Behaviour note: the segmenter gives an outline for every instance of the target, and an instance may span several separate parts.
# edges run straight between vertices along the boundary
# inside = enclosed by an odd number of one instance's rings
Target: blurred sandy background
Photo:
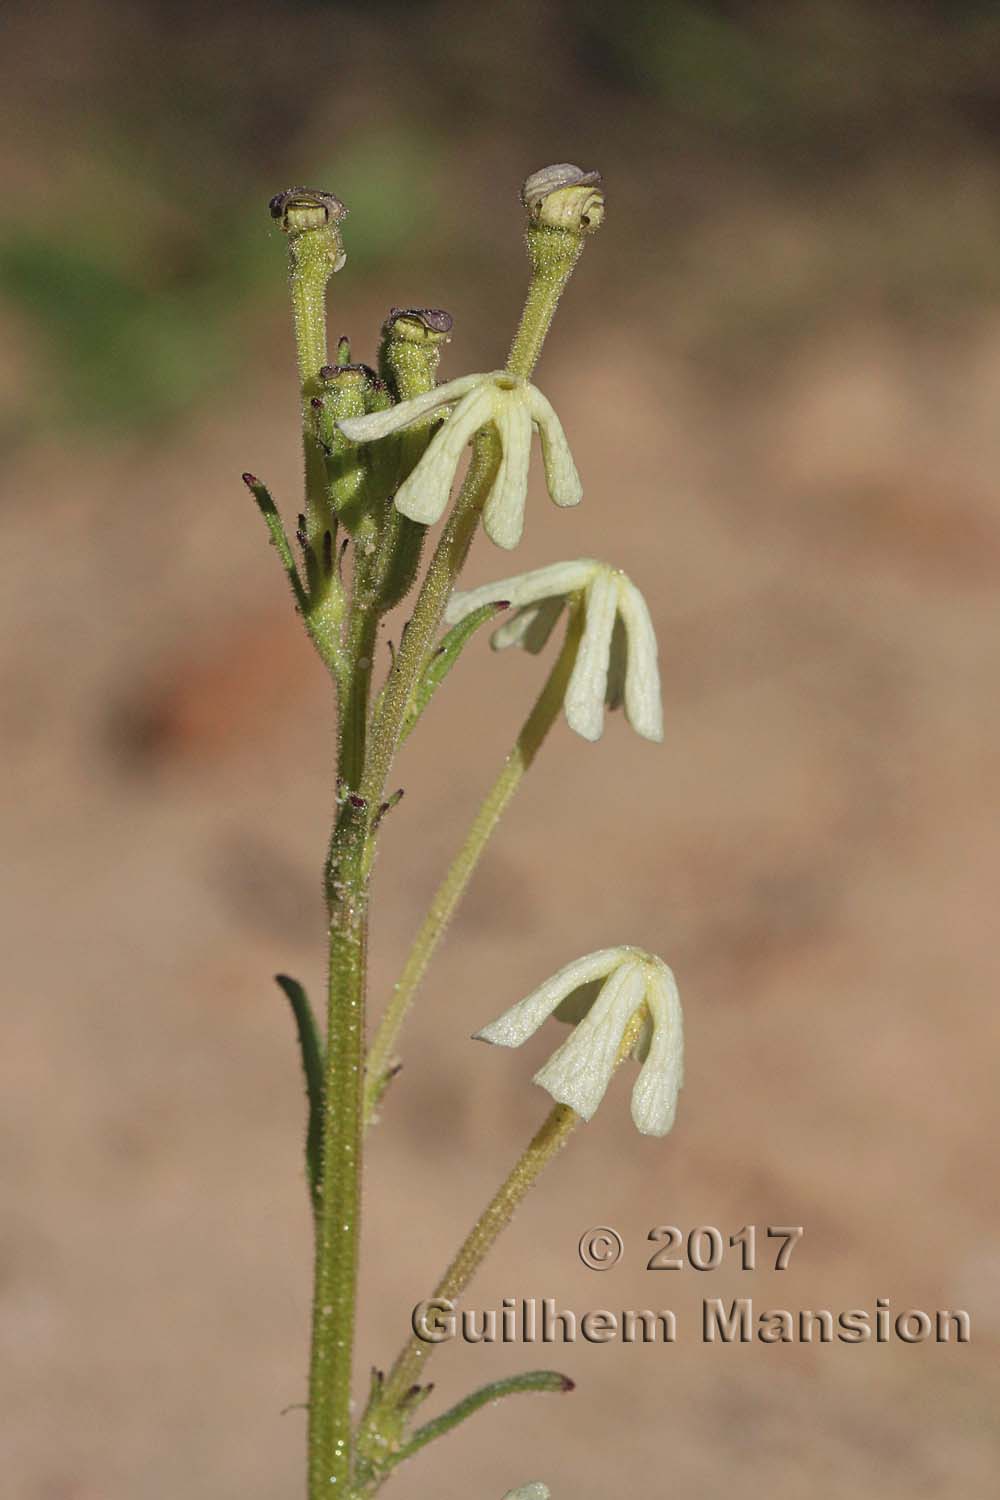
[[[571,1309],[674,1307],[681,1326],[675,1347],[443,1348],[433,1409],[500,1373],[552,1363],[578,1380],[573,1396],[511,1399],[397,1475],[398,1500],[496,1500],[513,1483],[544,1476],[558,1500],[634,1495],[986,1499],[996,1493],[1000,1263],[995,1164],[996,945],[1000,406],[1000,14],[992,3],[614,4],[8,5],[4,27],[2,298],[4,842],[3,1232],[0,1253],[2,1491],[21,1500],[268,1500],[302,1493],[305,1382],[310,1230],[300,1164],[302,1095],[291,1025],[269,976],[280,968],[322,985],[321,863],[333,732],[321,672],[299,632],[239,471],[254,468],[294,512],[299,462],[282,250],[264,211],[274,189],[314,180],[347,200],[349,263],[332,288],[332,324],[368,359],[389,303],[448,306],[457,324],[444,373],[491,367],[503,354],[524,284],[516,187],[527,171],[560,158],[604,169],[609,220],[586,254],[539,372],[567,427],[588,492],[575,515],[557,514],[537,485],[518,569],[596,551],[630,570],[652,601],[662,644],[668,739],[657,752],[614,719],[596,748],[560,730],[515,805],[425,990],[371,1154],[361,1364],[386,1363],[449,1252],[546,1108],[528,1077],[554,1036],[507,1055],[468,1043],[473,1028],[579,951],[631,940],[668,956],[686,997],[690,1065],[676,1132],[662,1144],[634,1137],[622,1081],[525,1209],[476,1285],[472,1305],[551,1295]],[[389,990],[425,902],[536,689],[538,662],[469,654],[398,770],[408,795],[388,825],[375,898],[374,1002]],[[750,1295],[758,1307],[967,1307],[971,1346],[703,1347],[695,1313],[701,1297]],[[787,1273],[647,1274],[647,1230],[657,1224],[806,1226]],[[617,1226],[627,1254],[604,1276],[578,1264],[576,1241],[593,1224]],[[469,578],[502,576],[510,560],[480,543]]]

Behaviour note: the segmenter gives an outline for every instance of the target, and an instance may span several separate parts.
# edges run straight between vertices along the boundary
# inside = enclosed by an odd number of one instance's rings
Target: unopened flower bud
[[[567,162],[548,166],[530,175],[524,183],[521,195],[531,223],[555,229],[563,229],[581,233],[594,233],[603,221],[605,206],[601,175],[596,171],[586,171]]]

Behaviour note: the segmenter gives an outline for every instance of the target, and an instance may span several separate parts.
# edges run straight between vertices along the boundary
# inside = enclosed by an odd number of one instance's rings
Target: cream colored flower
[[[551,1492],[543,1482],[538,1481],[511,1490],[505,1495],[504,1500],[551,1500]]]
[[[537,429],[540,438],[546,483],[551,497],[558,506],[574,506],[582,497],[582,486],[562,427],[550,403],[532,384],[505,371],[466,375],[379,413],[346,419],[338,424],[350,441],[369,442],[391,435],[453,404],[453,410],[417,465],[395,494],[395,505],[402,514],[422,524],[434,524],[444,512],[464,449],[478,430],[492,423],[499,437],[502,453],[496,476],[484,506],[483,523],[488,536],[499,546],[510,550],[518,544],[523,530],[532,430]]]
[[[683,1019],[678,991],[672,971],[661,959],[631,946],[601,950],[574,961],[475,1035],[477,1039],[508,1047],[520,1046],[551,1015],[574,1024],[574,1030],[534,1077],[536,1083],[589,1122],[600,1103],[612,1076],[627,1026],[638,1012],[644,1025],[631,1054],[643,1063],[630,1100],[632,1117],[639,1132],[659,1137],[668,1133],[674,1122],[677,1098],[683,1079]]]
[[[599,739],[603,730],[604,706],[616,707],[623,702],[628,723],[643,737],[658,742],[664,738],[656,637],[647,605],[641,593],[624,573],[594,559],[580,559],[545,567],[452,596],[445,619],[453,625],[487,602],[504,600],[516,611],[491,637],[494,650],[518,644],[533,653],[543,649],[566,603],[584,609],[585,624],[563,704],[569,727],[590,741]]]

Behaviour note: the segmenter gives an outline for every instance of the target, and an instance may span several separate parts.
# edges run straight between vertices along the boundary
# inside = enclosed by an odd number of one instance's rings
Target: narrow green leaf
[[[308,1107],[308,1121],[306,1143],[306,1160],[308,1181],[314,1208],[318,1208],[321,1189],[321,1159],[324,1083],[324,1050],[311,1006],[304,988],[299,982],[284,974],[275,975],[276,981],[290,1003],[296,1024],[307,1093]]]
[[[433,1440],[458,1425],[483,1407],[509,1395],[536,1391],[565,1393],[574,1389],[575,1382],[555,1371],[533,1371],[493,1382],[470,1394],[443,1414],[417,1429],[410,1438],[394,1455],[393,1466],[409,1458]]]
[[[293,592],[298,609],[305,618],[308,614],[308,601],[280,515],[266,487],[252,474],[244,473],[242,477],[253,497],[267,525],[274,545]]]
[[[406,739],[471,638],[482,625],[493,618],[498,611],[508,607],[504,600],[483,605],[453,627],[444,637],[425,668],[415,690],[401,738],[401,743]]]

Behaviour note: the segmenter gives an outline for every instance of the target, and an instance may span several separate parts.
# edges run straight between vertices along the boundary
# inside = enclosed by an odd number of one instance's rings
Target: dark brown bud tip
[[[387,323],[388,327],[401,318],[414,319],[431,331],[439,333],[450,333],[453,327],[453,319],[450,313],[443,309],[391,307]]]
[[[248,488],[252,489],[259,486],[260,482],[255,475],[249,472],[244,472],[241,477],[243,481]]]
[[[273,196],[269,203],[270,216],[287,232],[296,233],[338,224],[346,217],[348,210],[334,194],[321,190],[294,186]]]
[[[367,800],[358,793],[352,792],[348,794],[348,800],[351,806],[359,810],[364,810],[367,806]]]
[[[453,317],[446,310],[429,308],[408,308],[392,307],[384,325],[384,332],[387,337],[406,342],[429,342],[437,344],[446,341],[453,328]]]
[[[375,384],[377,378],[373,369],[365,363],[341,363],[336,365],[326,365],[320,368],[318,373],[320,379],[327,383],[337,380],[339,377],[359,375],[364,377],[365,381]]]
[[[576,1388],[576,1382],[568,1376],[561,1377],[562,1382],[561,1386],[561,1390],[565,1393],[572,1391]]]
[[[495,601],[493,606],[496,612],[501,612],[510,608],[510,601],[506,600]]]

